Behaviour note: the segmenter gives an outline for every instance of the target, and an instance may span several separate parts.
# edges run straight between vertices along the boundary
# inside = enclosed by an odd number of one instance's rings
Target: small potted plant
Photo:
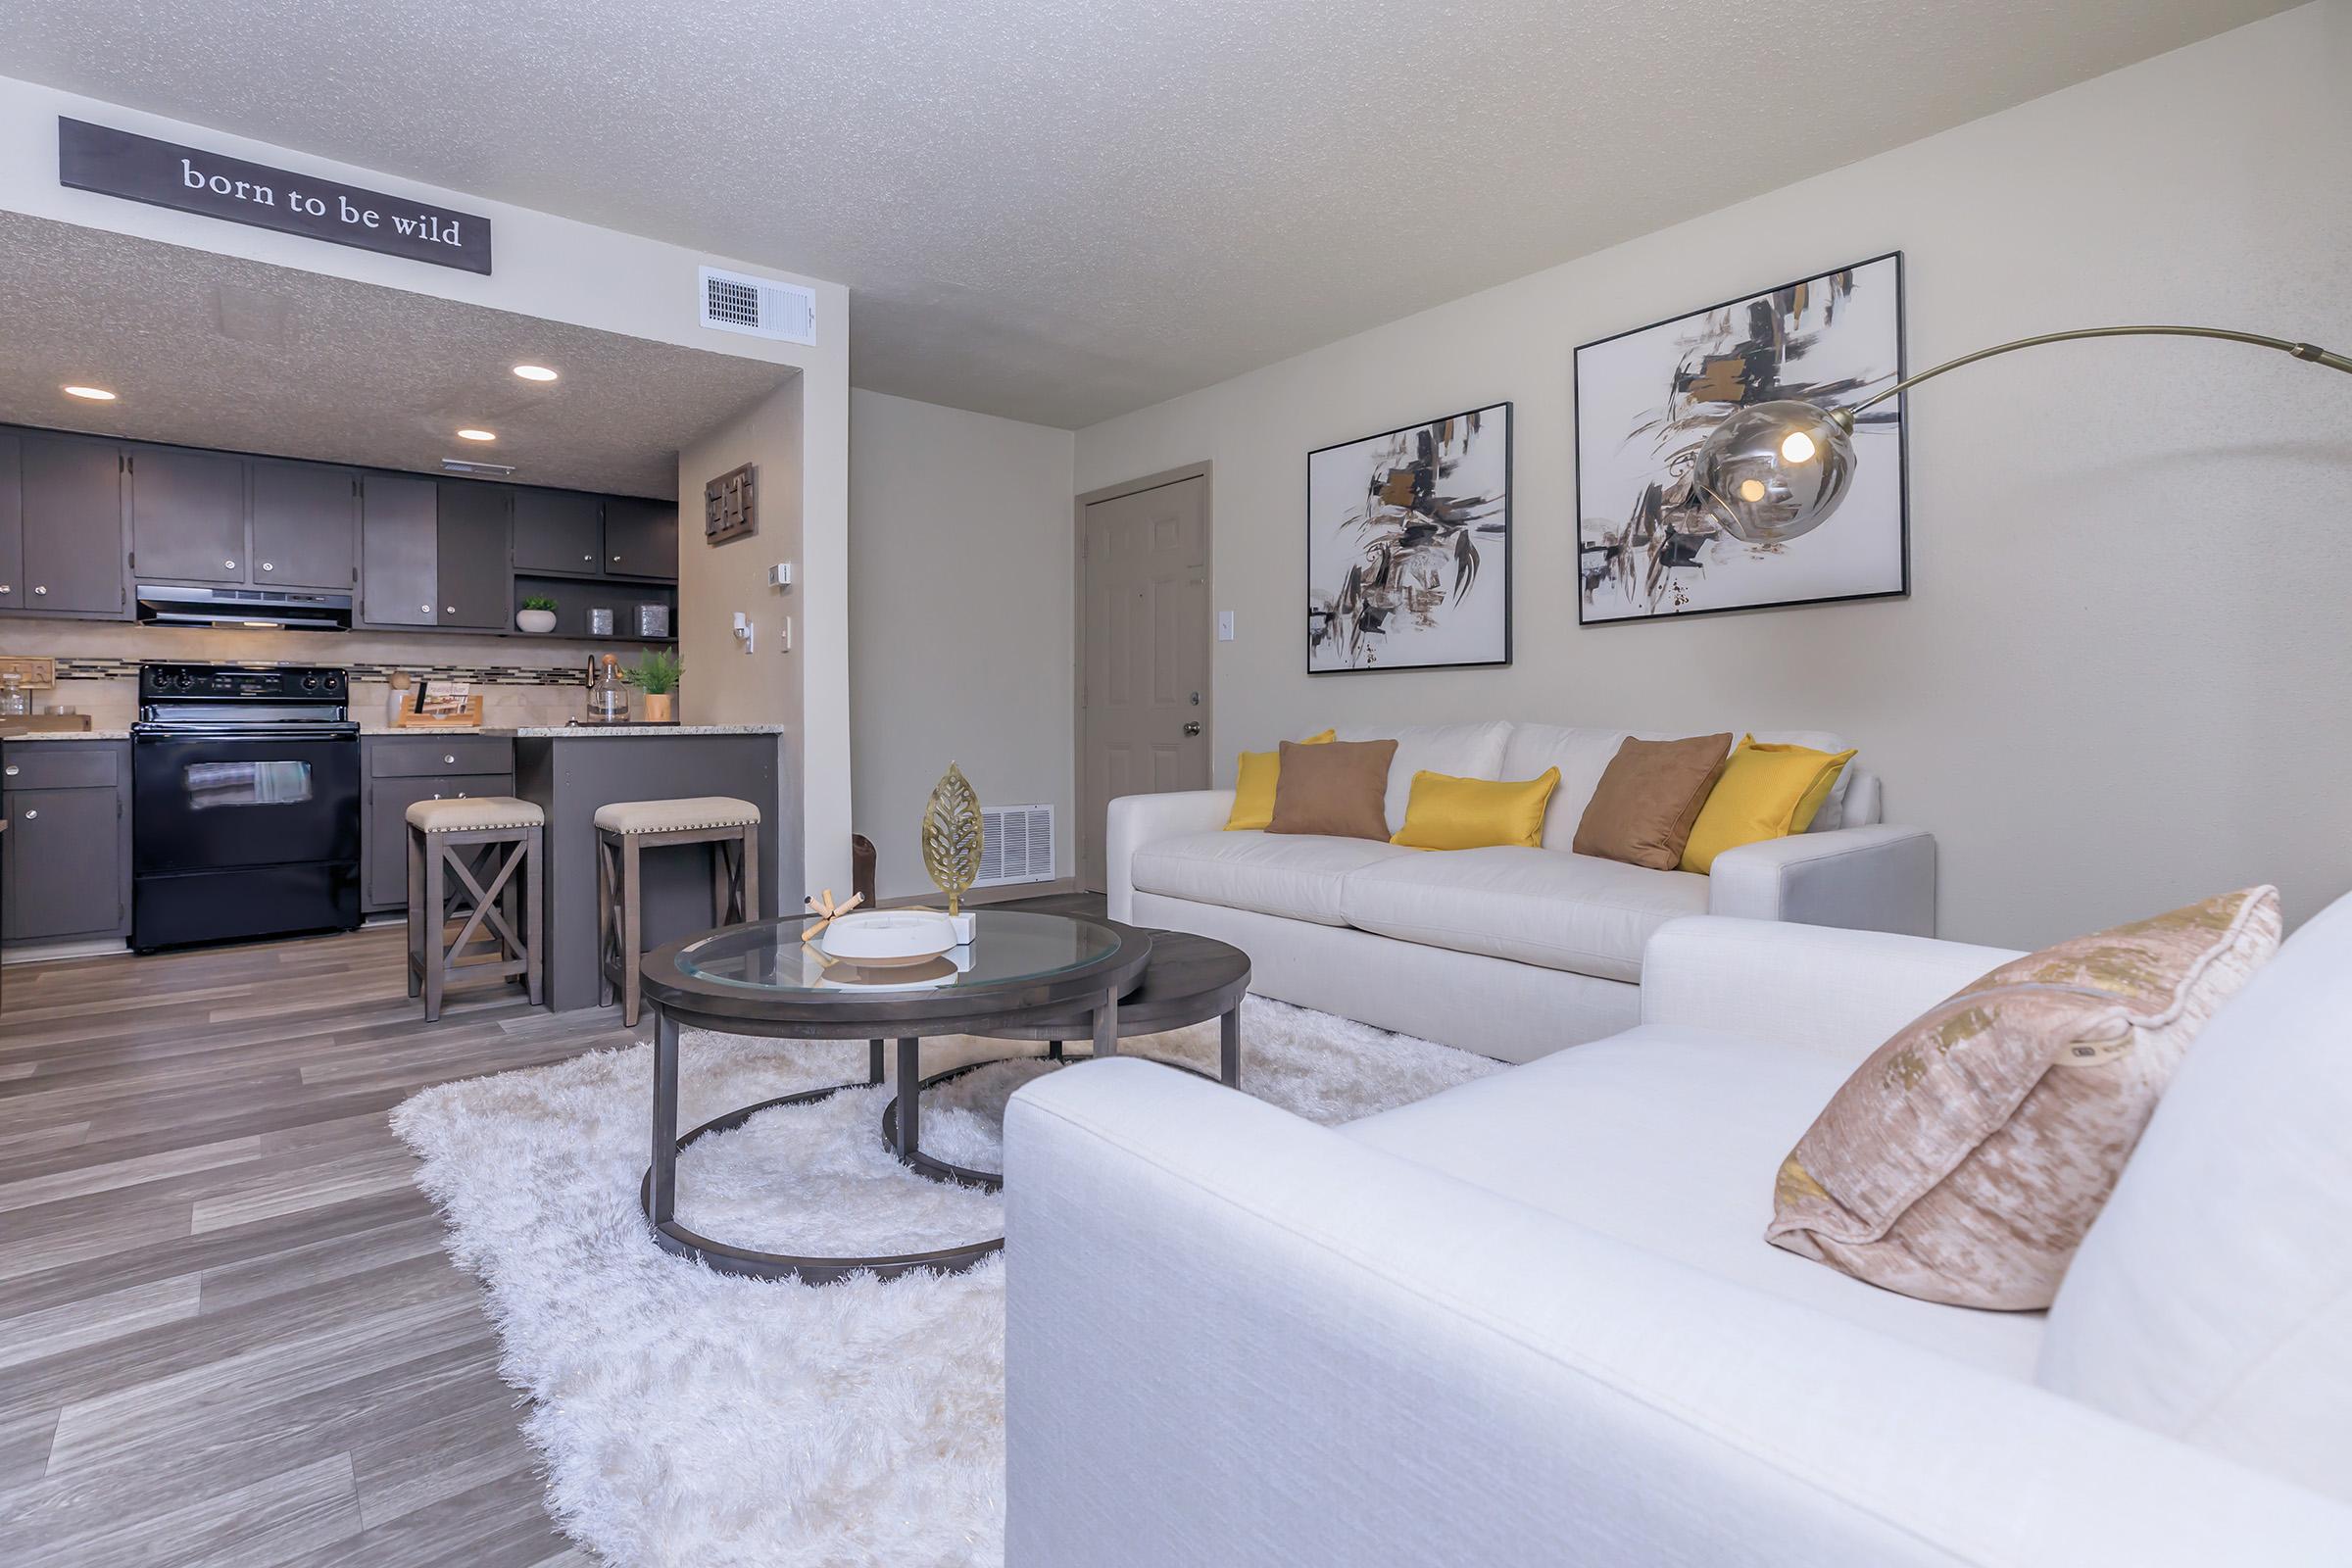
[[[554,632],[557,622],[557,602],[551,597],[532,595],[524,598],[516,616],[516,626],[524,632],[542,634]]]
[[[649,649],[642,654],[630,673],[631,680],[644,695],[643,718],[646,722],[664,723],[675,721],[674,699],[680,671],[678,655],[672,650]]]

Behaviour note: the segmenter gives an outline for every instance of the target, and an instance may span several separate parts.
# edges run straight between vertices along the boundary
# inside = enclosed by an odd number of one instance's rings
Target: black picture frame
[[[1808,284],[1890,261],[1894,269],[1895,381],[1908,374],[1907,289],[1904,253],[1897,248],[1849,264],[1834,267],[1579,344],[1572,355],[1572,383],[1576,411],[1572,452],[1575,471],[1576,598],[1579,627],[1661,623],[1711,615],[1760,613],[1824,606],[1909,598],[1913,587],[1908,473],[1909,413],[1907,393],[1895,396],[1897,540],[1900,580],[1897,588],[1691,610],[1669,610],[1641,615],[1595,616],[1589,614],[1584,589],[1586,510],[1583,442],[1586,404],[1584,356],[1590,351],[1633,336],[1740,306]],[[1870,394],[1858,391],[1853,401]]]
[[[1512,400],[1504,399],[1432,416],[1310,450],[1305,459],[1304,519],[1304,565],[1309,616],[1303,653],[1305,671],[1310,677],[1396,673],[1429,670],[1506,667],[1514,662],[1515,472],[1515,409]],[[1325,453],[1378,441],[1473,416],[1487,416],[1500,410],[1502,426],[1502,646],[1500,658],[1426,663],[1382,663],[1335,668],[1314,667],[1313,595],[1315,553],[1313,514],[1315,458]]]

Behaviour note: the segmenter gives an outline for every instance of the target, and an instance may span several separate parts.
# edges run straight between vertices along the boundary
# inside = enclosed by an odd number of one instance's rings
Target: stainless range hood
[[[344,631],[351,627],[352,596],[347,593],[293,593],[265,590],[143,584],[138,587],[137,618],[141,623]]]

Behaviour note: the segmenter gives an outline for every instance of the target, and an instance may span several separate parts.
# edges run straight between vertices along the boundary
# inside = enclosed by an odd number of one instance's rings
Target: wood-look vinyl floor
[[[404,987],[399,928],[154,956],[111,956],[10,967],[0,1007],[0,1561],[74,1568],[309,1565],[588,1565],[546,1519],[534,1458],[518,1434],[518,1396],[497,1378],[498,1344],[475,1284],[446,1260],[436,1214],[411,1182],[415,1161],[388,1131],[387,1111],[423,1085],[552,1060],[628,1039],[612,1009],[557,1016],[527,1007],[513,988],[484,989],[428,1026]]]

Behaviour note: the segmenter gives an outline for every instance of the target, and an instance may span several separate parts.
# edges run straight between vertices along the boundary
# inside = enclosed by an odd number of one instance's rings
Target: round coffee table
[[[1197,982],[1190,1011],[1165,985],[1155,991],[1146,973],[1155,955],[1153,934],[1105,920],[1019,911],[977,910],[974,942],[952,956],[956,969],[917,987],[843,983],[802,938],[807,916],[733,926],[666,946],[642,960],[643,997],[655,1011],[652,1158],[640,1200],[658,1246],[728,1273],[824,1284],[865,1269],[885,1278],[913,1269],[960,1271],[1003,1248],[1002,1237],[927,1251],[846,1258],[759,1251],[694,1233],[676,1220],[676,1155],[696,1140],[739,1127],[763,1109],[819,1101],[837,1092],[883,1083],[885,1039],[897,1040],[897,1088],[884,1132],[903,1162],[934,1179],[995,1187],[1002,1177],[935,1161],[921,1152],[919,1042],[923,1037],[958,1034],[1042,1040],[1091,1039],[1096,1056],[1117,1054],[1119,1038],[1227,1014],[1223,1034],[1228,1082],[1239,1068],[1238,1006],[1248,981],[1248,959],[1232,950],[1222,965],[1190,945],[1206,940],[1164,934],[1174,958],[1165,975]],[[677,1131],[679,1035],[685,1027],[771,1038],[866,1039],[868,1077],[776,1098],[733,1110],[680,1136]]]

